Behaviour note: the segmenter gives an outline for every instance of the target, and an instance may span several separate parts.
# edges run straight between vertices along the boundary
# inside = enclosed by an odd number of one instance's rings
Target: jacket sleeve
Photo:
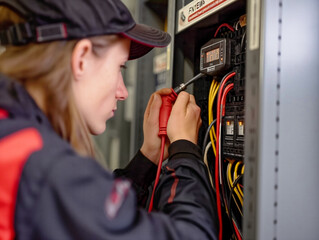
[[[161,212],[168,213],[180,228],[182,239],[217,239],[218,232],[217,228],[216,205],[215,198],[210,184],[206,165],[201,160],[201,150],[197,145],[185,140],[179,140],[170,145],[169,152],[170,157],[168,162],[162,169],[162,175],[157,188],[154,203],[154,208]]]
[[[155,178],[157,169],[157,165],[156,165],[143,155],[140,149],[134,157],[124,169],[117,169],[113,171],[115,178],[127,178],[132,182],[132,186],[136,192],[138,205],[145,208],[146,206],[147,200],[150,194],[150,187]]]
[[[207,176],[205,165],[197,159],[179,158],[170,159],[164,169],[157,191],[156,204],[157,211],[149,213],[137,206],[135,191],[130,186],[130,182],[122,179],[114,179],[113,173],[107,172],[92,159],[81,158],[77,156],[64,156],[64,159],[57,160],[41,182],[41,189],[36,196],[32,195],[32,176],[36,171],[37,164],[29,161],[22,174],[19,190],[19,198],[17,202],[16,219],[24,220],[16,223],[16,233],[18,239],[57,239],[61,240],[74,239],[82,240],[95,239],[129,240],[134,239],[156,240],[177,239],[185,240],[190,239],[216,239],[217,232],[213,197]],[[31,203],[32,212],[28,211]],[[34,197],[37,201],[30,201]]]

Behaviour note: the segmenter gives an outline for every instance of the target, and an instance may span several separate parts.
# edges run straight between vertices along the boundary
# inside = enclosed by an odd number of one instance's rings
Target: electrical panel
[[[211,126],[210,141],[213,146],[209,151],[203,151],[212,179],[221,179],[213,182],[217,198],[220,198],[220,210],[221,212],[219,221],[223,221],[223,239],[241,239],[242,231],[243,201],[244,150],[245,124],[245,69],[246,35],[246,14],[221,22],[219,24],[212,26],[210,35],[215,36],[200,47],[199,58],[199,68],[200,72],[206,75],[206,78],[196,83],[194,91],[195,96],[202,109],[202,118],[204,122],[199,138],[200,143],[205,150],[209,143],[206,136],[203,140],[204,132],[206,134],[212,122],[216,118],[216,123]],[[206,84],[210,84],[209,91],[205,92],[208,88]],[[219,188],[216,188],[216,184],[219,184]]]
[[[225,61],[212,71],[207,74],[219,85],[218,93],[215,97],[216,105],[207,106],[212,108],[213,115],[220,119],[215,126],[215,132],[217,133],[217,128],[220,128],[218,138],[213,138],[215,146],[220,148],[220,150],[215,149],[218,156],[214,155],[212,150],[208,155],[208,159],[219,161],[220,189],[222,218],[224,239],[241,239],[242,230],[243,202],[243,183],[244,165],[243,161],[244,157],[245,114],[245,61],[246,43],[245,39],[246,33],[246,23],[239,20],[246,17],[243,15],[238,18],[220,23],[221,28],[212,29],[216,37],[207,43],[214,42],[224,43],[209,51],[224,50],[225,54],[219,54],[219,58]],[[223,79],[232,72],[233,74],[221,89]],[[211,170],[211,175],[216,175],[214,169],[215,165]],[[222,96],[221,102],[218,102],[218,94]],[[199,88],[203,87],[199,81],[196,87]],[[195,96],[199,97],[195,90]],[[207,126],[211,123],[207,121]],[[217,140],[220,144],[215,144]],[[218,184],[215,180],[214,185]]]
[[[169,60],[169,78],[173,87],[178,85],[201,73],[205,76],[195,82],[190,92],[194,94],[201,111],[202,125],[199,134],[198,145],[202,147],[204,159],[210,172],[212,187],[216,197],[219,233],[218,239],[243,239],[247,240],[280,239],[317,239],[318,211],[314,211],[319,200],[319,194],[316,185],[318,178],[318,133],[313,129],[318,129],[318,100],[318,28],[310,28],[318,22],[318,10],[319,4],[317,0],[287,2],[280,0],[276,1],[218,0],[169,0],[168,29],[173,38],[168,52]],[[291,176],[298,176],[297,186],[298,194],[291,192]],[[296,29],[313,32],[310,37],[296,33]],[[304,48],[296,48],[301,42]],[[306,84],[299,79],[307,79]]]

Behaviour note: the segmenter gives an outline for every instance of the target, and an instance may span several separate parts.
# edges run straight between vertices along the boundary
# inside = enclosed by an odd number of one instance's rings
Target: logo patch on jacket
[[[132,184],[128,181],[116,179],[114,182],[111,194],[110,195],[106,200],[105,207],[106,214],[108,218],[112,219],[116,216],[126,197],[131,185]]]

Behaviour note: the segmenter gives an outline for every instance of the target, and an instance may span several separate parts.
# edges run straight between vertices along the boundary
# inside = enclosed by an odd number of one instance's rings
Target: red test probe
[[[177,87],[173,89],[171,94],[162,96],[162,104],[160,109],[159,120],[159,132],[158,134],[160,138],[161,136],[161,154],[160,159],[158,165],[157,172],[155,180],[151,198],[149,206],[148,212],[151,212],[153,207],[154,196],[156,188],[157,185],[159,180],[164,154],[166,135],[167,137],[167,124],[172,108],[173,105],[176,99],[178,94],[182,91],[186,89],[187,86],[204,75],[204,74],[200,73],[194,77],[184,84],[184,83],[181,84]]]

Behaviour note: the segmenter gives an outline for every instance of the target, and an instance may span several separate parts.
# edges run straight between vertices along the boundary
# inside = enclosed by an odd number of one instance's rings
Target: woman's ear
[[[76,44],[73,50],[71,60],[71,65],[74,78],[77,80],[81,79],[81,77],[85,75],[85,73],[89,70],[91,57],[92,57],[92,43],[90,40],[86,39],[82,39]]]

